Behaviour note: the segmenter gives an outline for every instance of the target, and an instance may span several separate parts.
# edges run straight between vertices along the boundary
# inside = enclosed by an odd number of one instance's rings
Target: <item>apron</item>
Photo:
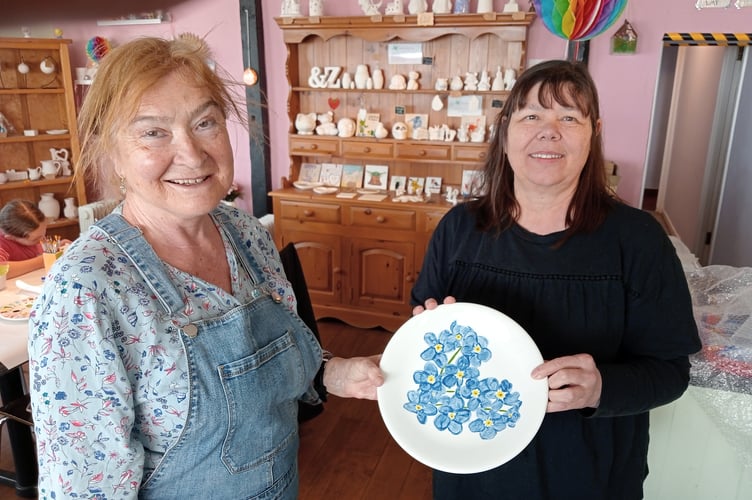
[[[118,214],[112,214],[95,223],[128,255],[165,310],[180,328],[183,346],[187,355],[190,377],[190,403],[184,429],[176,442],[165,454],[152,472],[145,472],[138,498],[151,499],[187,498],[246,499],[296,499],[298,492],[297,457],[298,445],[297,400],[306,393],[321,364],[321,348],[311,331],[281,300],[281,295],[265,286],[264,275],[236,229],[219,210],[211,214],[231,243],[239,262],[253,279],[253,300],[216,317],[190,322],[182,314],[183,300],[169,277],[163,263],[143,237],[139,229],[130,225]]]

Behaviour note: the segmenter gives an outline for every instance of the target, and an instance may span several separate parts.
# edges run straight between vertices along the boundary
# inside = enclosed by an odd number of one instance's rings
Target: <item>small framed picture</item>
[[[339,187],[340,185],[342,173],[342,164],[326,163],[321,163],[321,169],[320,182],[327,186]]]
[[[407,181],[407,195],[420,195],[423,193],[425,182],[425,178],[421,177],[409,177]]]
[[[384,165],[365,165],[364,188],[370,189],[387,190],[388,166]]]
[[[320,182],[321,165],[316,163],[303,163],[302,162],[298,180],[303,182],[312,183]]]
[[[368,113],[363,117],[358,117],[358,119],[356,135],[360,137],[374,137],[376,128],[380,122],[380,113]]]
[[[407,127],[407,138],[410,139],[414,138],[413,131],[420,128],[428,129],[428,114],[423,114],[407,113],[403,116],[405,116],[404,121]]]
[[[441,194],[442,177],[434,177],[430,176],[426,177],[425,190],[426,194]]]
[[[395,175],[390,178],[389,191],[397,191],[401,189],[406,191],[406,176]]]
[[[347,189],[357,189],[362,188],[363,182],[363,174],[364,170],[362,165],[358,165],[344,164],[342,171],[342,177],[340,187]]]
[[[463,170],[461,187],[460,192],[463,197],[470,197],[477,196],[482,194],[483,174],[483,170]]]

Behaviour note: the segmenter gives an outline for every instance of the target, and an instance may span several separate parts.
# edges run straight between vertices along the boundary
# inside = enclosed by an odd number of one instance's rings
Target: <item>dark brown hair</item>
[[[47,219],[34,202],[16,199],[8,202],[0,211],[0,228],[6,234],[20,238],[24,238],[30,233],[37,229]]]
[[[607,186],[601,137],[598,126],[600,115],[597,88],[584,65],[562,60],[552,60],[535,65],[521,74],[495,121],[495,127],[484,168],[484,193],[473,207],[477,214],[478,229],[502,231],[510,227],[519,216],[520,208],[514,192],[514,174],[506,154],[505,147],[511,115],[526,105],[528,94],[539,83],[538,98],[541,105],[550,110],[555,102],[564,106],[576,108],[591,120],[592,130],[590,151],[568,210],[566,217],[567,228],[560,243],[576,233],[592,231],[601,224],[614,199]]]

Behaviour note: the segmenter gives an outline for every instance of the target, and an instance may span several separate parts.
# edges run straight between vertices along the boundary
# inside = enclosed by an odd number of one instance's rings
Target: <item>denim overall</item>
[[[113,214],[95,223],[121,248],[127,253],[163,307],[181,327],[181,339],[188,358],[190,378],[190,405],[184,429],[176,443],[165,454],[150,476],[146,470],[138,498],[150,499],[189,498],[223,499],[296,499],[298,494],[297,453],[298,449],[297,402],[308,390],[321,362],[321,347],[305,324],[281,302],[279,294],[266,288],[260,268],[243,243],[235,227],[226,222],[223,214],[216,210],[212,215],[231,242],[239,263],[253,279],[253,300],[219,316],[189,323],[182,314],[183,302],[160,260],[137,228],[130,225],[118,214]],[[315,391],[306,394],[315,398]]]

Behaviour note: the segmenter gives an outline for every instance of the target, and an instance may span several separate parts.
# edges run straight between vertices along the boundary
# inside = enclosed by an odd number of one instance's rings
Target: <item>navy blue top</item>
[[[547,414],[541,428],[529,446],[513,460],[492,471],[467,476],[434,472],[434,499],[495,498],[503,491],[508,498],[584,498],[593,499],[642,498],[642,483],[647,473],[648,410],[677,399],[689,385],[689,355],[701,349],[686,279],[672,243],[656,220],[649,214],[618,202],[594,233],[573,236],[557,249],[554,245],[562,233],[539,236],[515,225],[500,234],[476,230],[474,214],[467,204],[454,207],[441,221],[431,240],[421,272],[412,292],[412,304],[421,304],[428,298],[442,299],[450,294],[462,302],[472,302],[490,306],[513,318],[531,335],[545,359],[587,352],[593,356],[602,375],[603,387],[598,410],[577,410]]]

